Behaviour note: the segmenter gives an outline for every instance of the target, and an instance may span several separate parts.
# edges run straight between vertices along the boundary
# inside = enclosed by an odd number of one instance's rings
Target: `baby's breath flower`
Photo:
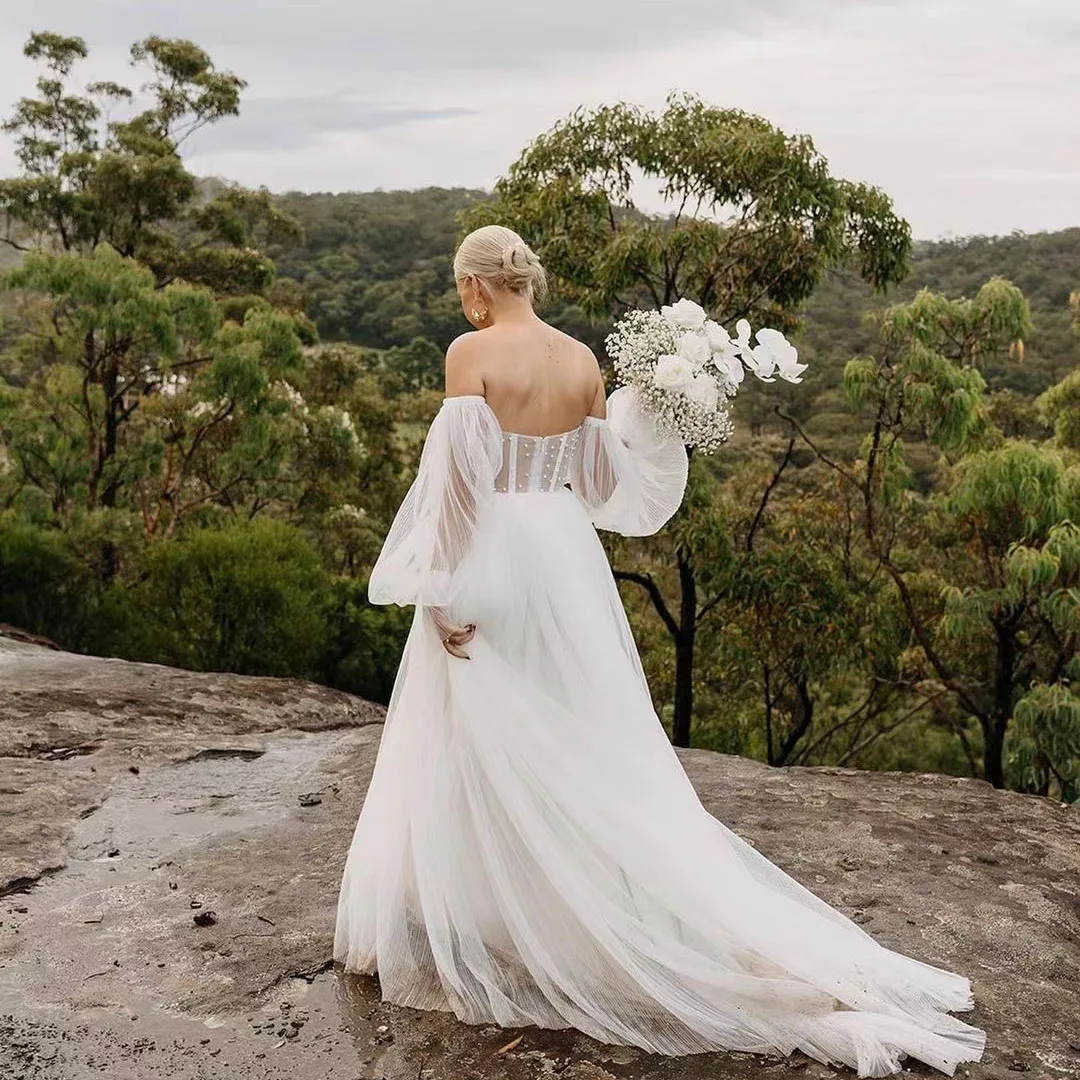
[[[645,409],[653,418],[661,434],[676,438],[707,453],[716,451],[730,435],[732,428],[727,402],[734,394],[734,387],[718,373],[714,375],[705,370],[694,373],[692,363],[679,353],[688,320],[696,313],[683,308],[679,313],[685,320],[683,325],[674,325],[656,310],[632,310],[618,322],[606,341],[608,355],[612,358],[619,383],[636,387]],[[714,395],[702,384],[706,380],[716,385]],[[665,358],[664,367],[657,368],[661,357]],[[674,360],[682,360],[686,370],[676,364]],[[686,392],[693,387],[693,397]]]
[[[656,310],[632,310],[619,320],[605,342],[620,384],[634,387],[646,411],[651,415],[660,433],[709,454],[717,450],[731,435],[733,428],[729,407],[748,368],[763,381],[772,381],[775,376],[798,383],[806,366],[797,363],[797,352],[778,330],[762,329],[756,334],[758,345],[751,344],[751,327],[745,319],[738,322],[735,339],[692,301],[685,299]]]

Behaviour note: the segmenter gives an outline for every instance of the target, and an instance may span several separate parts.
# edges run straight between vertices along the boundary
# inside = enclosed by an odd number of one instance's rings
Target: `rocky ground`
[[[207,674],[77,656],[0,635],[0,1076],[5,1080],[259,1079],[264,1080],[670,1080],[854,1076],[803,1060],[723,1054],[670,1060],[596,1043],[575,1033],[468,1027],[450,1017],[382,1005],[376,980],[344,977],[330,963],[337,881],[378,748],[381,710],[342,693],[299,682]],[[972,977],[978,1008],[964,1017],[989,1031],[987,1058],[959,1076],[1080,1077],[1080,813],[1042,800],[995,791],[981,782],[908,774],[870,774],[838,769],[773,769],[741,759],[692,750],[681,757],[707,807],[820,895],[861,922],[884,944]],[[933,1073],[915,1062],[911,1074]]]

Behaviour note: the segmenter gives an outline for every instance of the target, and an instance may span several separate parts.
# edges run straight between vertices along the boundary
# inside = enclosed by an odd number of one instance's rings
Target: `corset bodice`
[[[560,490],[569,481],[572,468],[582,448],[582,426],[569,432],[547,436],[532,436],[504,432],[502,438],[503,455],[501,468],[495,479],[495,490],[502,493],[549,492]]]

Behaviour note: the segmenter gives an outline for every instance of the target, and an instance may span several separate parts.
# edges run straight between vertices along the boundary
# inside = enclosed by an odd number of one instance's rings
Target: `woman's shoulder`
[[[446,359],[448,364],[466,364],[478,358],[484,352],[485,344],[481,339],[484,331],[474,330],[459,335],[451,341],[446,351]]]
[[[452,341],[446,352],[445,365],[445,384],[447,394],[452,396],[483,395],[484,391],[483,349],[479,340],[482,331],[474,331],[461,334]]]

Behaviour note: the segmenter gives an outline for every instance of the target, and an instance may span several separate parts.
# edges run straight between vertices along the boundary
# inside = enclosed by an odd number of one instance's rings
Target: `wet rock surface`
[[[292,1080],[549,1080],[686,1080],[703,1078],[854,1076],[804,1059],[717,1054],[670,1060],[598,1044],[576,1033],[470,1027],[445,1014],[403,1009],[381,1003],[376,979],[345,977],[330,964],[338,878],[379,746],[382,710],[347,695],[296,681],[194,673],[73,655],[0,635],[0,1076],[7,1080],[250,1078]],[[776,770],[737,758],[691,750],[680,755],[705,805],[779,864],[890,947],[972,977],[978,1008],[963,1017],[989,1031],[985,1061],[958,1073],[978,1077],[1080,1077],[1080,813],[1044,801],[996,791],[981,782],[911,774],[873,774],[837,769]],[[911,1074],[937,1075],[915,1062]]]

